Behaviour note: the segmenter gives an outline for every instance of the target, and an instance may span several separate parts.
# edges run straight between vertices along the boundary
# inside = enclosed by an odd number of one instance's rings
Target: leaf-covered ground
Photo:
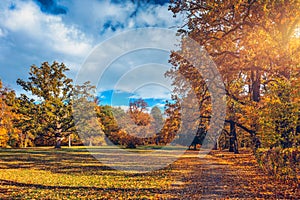
[[[177,181],[184,183],[184,187],[172,192],[166,197],[182,199],[300,199],[300,187],[298,182],[290,182],[286,183],[274,180],[272,177],[267,175],[259,168],[254,156],[248,151],[244,150],[239,154],[234,154],[226,152],[213,151],[202,160],[190,155],[198,155],[198,152],[189,152],[182,158],[177,161],[173,168],[178,170],[178,172],[183,170],[188,172],[177,177]]]
[[[231,153],[215,151],[204,157],[199,158],[199,152],[193,151],[188,151],[179,159],[175,163],[160,170],[143,174],[139,173],[127,173],[112,169],[100,163],[85,150],[81,148],[77,149],[65,149],[58,151],[48,148],[34,148],[36,149],[0,150],[0,199],[202,199],[300,199],[299,186],[295,183],[284,184],[276,181],[264,174],[258,167],[253,157],[250,152],[244,151],[238,155],[231,154]]]

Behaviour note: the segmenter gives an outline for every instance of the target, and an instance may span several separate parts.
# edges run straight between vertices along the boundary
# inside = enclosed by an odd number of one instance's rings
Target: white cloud
[[[181,24],[181,20],[177,18],[173,18],[171,11],[168,10],[168,4],[163,5],[143,4],[138,7],[138,4],[131,1],[126,1],[117,4],[110,1],[105,1],[89,0],[88,3],[86,1],[78,0],[68,1],[70,0],[64,0],[60,3],[68,8],[68,15],[65,16],[64,19],[69,22],[76,22],[81,28],[93,34],[98,33],[103,33],[100,35],[94,35],[95,39],[97,37],[99,42],[106,38],[108,38],[114,34],[128,29],[139,27],[147,27],[151,26],[160,27],[165,27],[167,28],[172,27],[175,25]],[[109,26],[105,30],[105,25]]]
[[[126,32],[106,41],[95,49],[86,61],[80,72],[77,80],[81,83],[89,80],[94,84],[98,83],[101,91],[114,89],[123,91],[130,92],[145,84],[152,83],[160,83],[169,89],[171,82],[164,77],[165,72],[170,69],[171,65],[168,63],[170,52],[173,48],[176,41],[175,32],[165,29],[140,29],[135,31]]]
[[[166,27],[170,27],[174,25],[174,23],[175,19],[172,16],[172,14],[169,10],[168,12],[168,7],[167,5],[161,6],[157,6],[151,5],[142,12],[140,12],[139,11],[138,16],[136,19],[137,23],[143,25],[141,24],[146,24],[150,26],[155,26],[162,25]]]
[[[55,60],[59,62],[64,62],[71,70],[72,78],[74,78],[81,65],[88,54],[94,46],[117,33],[133,28],[153,26],[166,28],[171,27],[179,23],[178,19],[172,18],[172,14],[168,10],[168,5],[158,5],[146,4],[139,8],[131,1],[122,2],[117,4],[110,1],[88,0],[90,1],[74,0],[60,0],[59,4],[67,9],[66,15],[53,15],[42,12],[39,6],[32,1],[15,0],[11,9],[11,0],[1,0],[0,5],[0,64],[2,72],[2,79],[15,87],[15,82],[17,78],[26,78],[30,67],[33,63],[37,65],[45,61],[51,62]],[[150,62],[146,56],[135,58],[131,57],[127,59],[127,63],[123,62],[115,65],[116,68],[110,72],[112,76],[107,76],[110,81],[118,81],[112,77],[121,74],[118,72],[124,72],[133,66]],[[136,44],[144,42],[141,40],[133,40],[136,38],[129,38],[128,45],[132,42]],[[110,49],[105,53],[112,53],[114,49]],[[165,37],[162,35],[156,34],[156,37]],[[104,84],[104,89],[109,88]],[[162,59],[158,55],[156,59]],[[168,38],[165,38],[166,43]]]
[[[114,106],[112,107],[119,108],[120,108],[126,112],[129,110],[129,106],[123,105],[119,105],[121,106]]]
[[[156,106],[160,108],[164,108],[165,106],[166,105],[162,103],[158,103],[156,104],[152,107]]]
[[[2,13],[0,15],[0,26],[9,32],[11,36],[20,36],[20,33],[22,33],[22,38],[26,37],[28,39],[27,42],[32,42],[37,44],[31,46],[33,47],[39,46],[39,48],[43,47],[44,50],[54,51],[54,52],[63,54],[66,56],[84,56],[90,51],[91,47],[91,39],[86,38],[85,34],[72,25],[66,25],[62,20],[61,16],[55,16],[42,13],[37,5],[32,2],[28,2],[18,1],[16,9],[7,9]],[[19,38],[14,38],[17,40]]]
[[[129,98],[137,99],[139,98],[146,99],[171,99],[171,90],[162,85],[160,85],[153,83],[154,84],[149,84],[141,87],[137,90],[133,92],[137,95],[134,95]]]
[[[0,30],[0,37],[5,37],[6,35],[6,31],[4,31],[1,27]]]

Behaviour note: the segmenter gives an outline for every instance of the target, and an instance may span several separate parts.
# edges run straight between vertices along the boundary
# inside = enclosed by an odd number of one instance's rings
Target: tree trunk
[[[56,149],[60,149],[61,147],[61,143],[63,139],[61,125],[61,123],[59,123],[59,118],[57,118],[56,127],[55,134],[56,142],[55,147]]]
[[[68,138],[68,146],[71,147],[71,133]]]
[[[252,144],[253,152],[256,152],[257,149],[260,148],[261,144],[259,137],[258,138],[257,134],[259,130],[259,118],[257,117],[255,118],[254,118],[252,123],[251,126],[251,130],[253,130],[253,133],[251,134]]]
[[[229,152],[235,152],[233,153],[237,154],[239,153],[238,149],[238,145],[236,133],[236,129],[234,121],[231,120],[230,123],[230,136],[229,143],[230,141],[229,148]]]
[[[26,133],[25,136],[24,148],[27,148],[28,141],[28,137]]]
[[[57,137],[56,140],[55,148],[58,149],[62,148],[61,147],[61,143],[62,139],[61,137]]]
[[[212,150],[217,150],[218,148],[218,142],[215,142],[214,146]]]
[[[260,90],[261,82],[260,78],[261,80],[261,75],[259,70],[254,71],[254,70],[251,71],[252,87],[252,100],[256,102],[259,102],[260,100]]]

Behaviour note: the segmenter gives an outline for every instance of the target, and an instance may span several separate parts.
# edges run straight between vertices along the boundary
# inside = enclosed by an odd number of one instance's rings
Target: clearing
[[[237,155],[227,152],[213,151],[200,160],[198,151],[188,151],[172,164],[160,170],[146,173],[131,173],[115,170],[102,164],[92,156],[88,151],[83,148],[64,148],[61,150],[55,150],[51,148],[30,148],[26,149],[0,149],[0,199],[300,199],[300,195],[299,186],[295,183],[283,184],[264,174],[259,168],[253,156],[250,151],[243,150]],[[146,152],[144,150],[135,150],[140,151]]]

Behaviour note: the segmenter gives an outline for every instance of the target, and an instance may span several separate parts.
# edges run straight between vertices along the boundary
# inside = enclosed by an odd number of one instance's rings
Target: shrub
[[[300,173],[300,149],[298,148],[288,148],[284,149],[278,148],[274,148],[272,149],[258,149],[255,154],[258,162],[260,166],[263,170],[269,174],[274,176],[276,179],[289,180],[293,180],[298,181],[298,180]]]

